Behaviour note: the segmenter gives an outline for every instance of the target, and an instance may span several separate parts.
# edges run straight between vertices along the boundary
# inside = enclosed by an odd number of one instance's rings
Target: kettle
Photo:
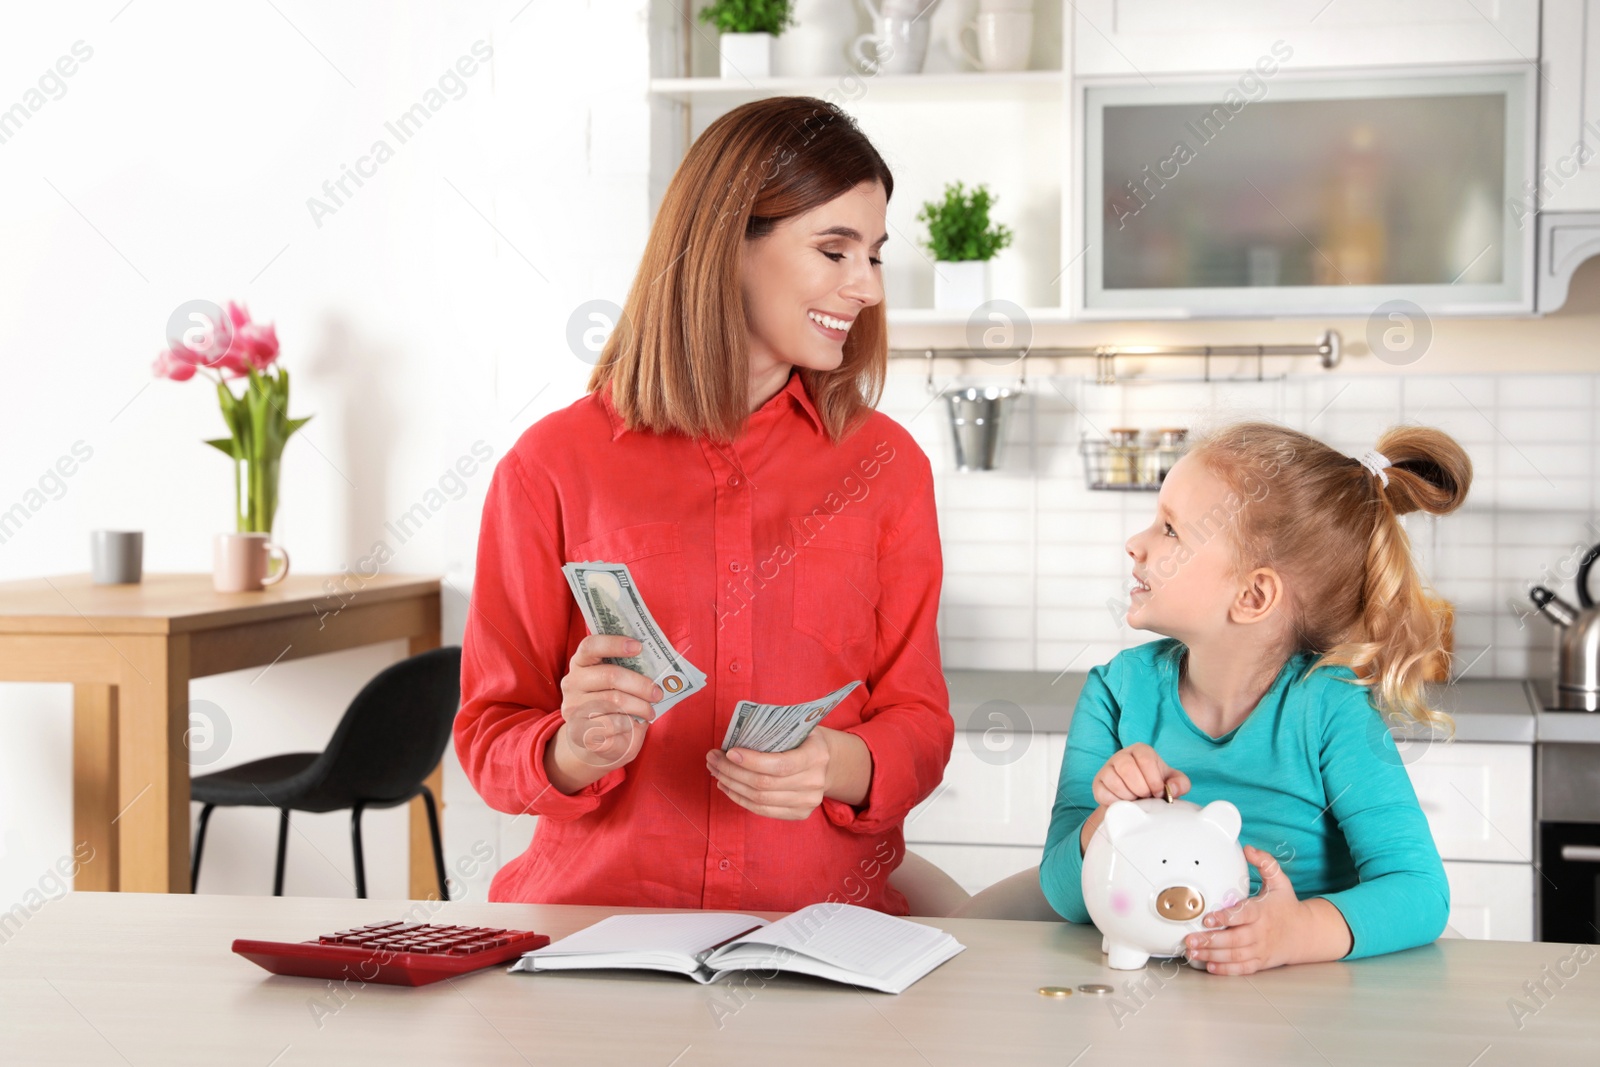
[[[1558,656],[1556,704],[1563,709],[1600,711],[1600,611],[1590,593],[1588,580],[1591,568],[1600,557],[1600,543],[1586,552],[1575,578],[1580,607],[1574,607],[1543,586],[1534,586],[1530,591],[1530,598],[1540,612],[1561,628]]]

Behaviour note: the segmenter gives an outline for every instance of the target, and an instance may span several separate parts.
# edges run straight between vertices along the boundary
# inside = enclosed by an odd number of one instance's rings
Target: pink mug
[[[289,572],[289,558],[286,550],[271,542],[267,533],[219,533],[214,540],[214,586],[217,592],[236,592],[257,591],[283,580]],[[271,559],[275,555],[281,558],[280,566],[269,576]]]

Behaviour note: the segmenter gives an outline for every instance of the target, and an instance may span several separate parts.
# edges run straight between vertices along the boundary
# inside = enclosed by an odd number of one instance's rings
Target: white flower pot
[[[971,311],[987,300],[989,292],[989,260],[946,261],[935,262],[935,282],[934,305],[936,310]]]
[[[845,47],[858,33],[858,11],[856,6],[836,0],[796,0],[792,7],[796,23],[777,36],[773,44],[773,72],[780,77],[823,77],[847,74],[851,70],[845,58]]]
[[[763,33],[724,33],[720,35],[719,47],[720,61],[720,75],[723,79],[740,80],[770,77],[772,49],[774,38],[772,34]]]

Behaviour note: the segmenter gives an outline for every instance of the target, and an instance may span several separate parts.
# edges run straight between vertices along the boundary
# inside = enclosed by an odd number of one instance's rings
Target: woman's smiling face
[[[784,363],[826,372],[840,366],[849,329],[861,311],[884,300],[879,252],[886,238],[887,197],[881,183],[864,183],[818,207],[778,223],[768,235],[744,241],[741,269],[743,300],[749,332],[752,376]]]

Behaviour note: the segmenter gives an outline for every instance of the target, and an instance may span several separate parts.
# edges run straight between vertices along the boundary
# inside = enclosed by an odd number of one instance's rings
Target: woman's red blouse
[[[886,880],[903,855],[903,817],[940,782],[954,735],[936,628],[943,568],[929,461],[903,428],[877,411],[837,447],[830,442],[798,372],[752,416],[731,446],[680,435],[625,431],[605,387],[536,422],[497,465],[485,502],[471,602],[463,640],[462,705],[453,730],[457,754],[475,788],[495,810],[539,816],[531,847],[497,872],[489,896],[498,901],[786,911],[833,898],[904,915],[907,901]],[[593,560],[627,564],[649,609],[672,643],[708,676],[707,686],[656,719],[636,760],[570,796],[551,786],[544,767],[545,746],[562,723],[560,681],[586,628],[561,571],[564,562]],[[705,765],[705,752],[720,745],[737,700],[791,703],[814,699],[858,678],[862,683],[822,723],[860,736],[872,754],[872,786],[859,808],[829,798],[805,820],[779,820],[750,813],[718,790]]]

